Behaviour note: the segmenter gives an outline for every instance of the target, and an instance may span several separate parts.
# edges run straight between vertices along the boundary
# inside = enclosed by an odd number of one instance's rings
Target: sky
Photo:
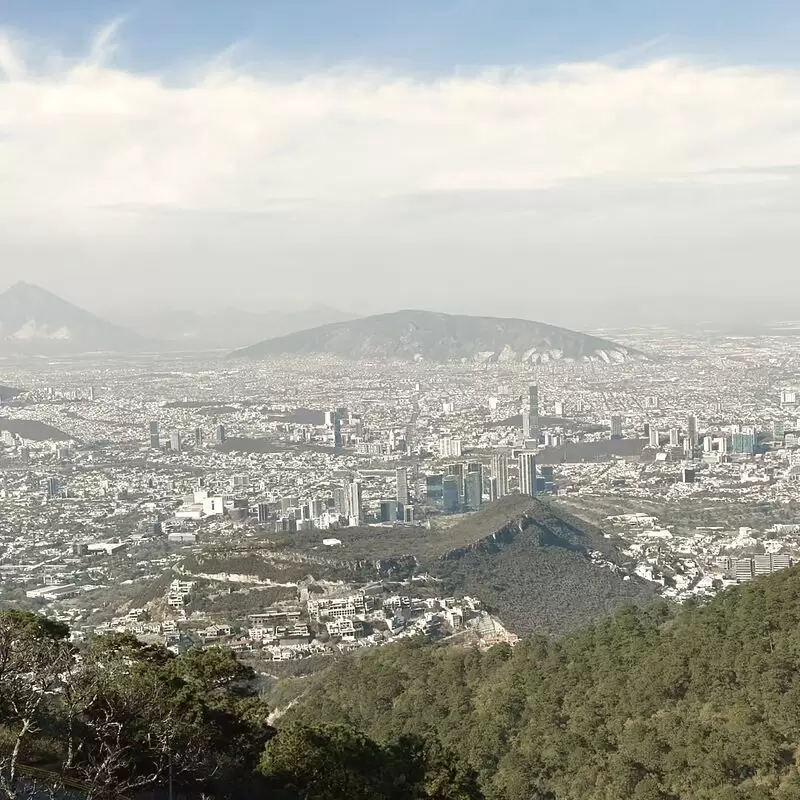
[[[408,308],[528,318],[580,328],[692,319],[799,318],[793,302],[800,289],[800,4],[793,0],[406,0],[402,3],[335,0],[3,0],[0,4],[0,288],[20,280],[36,283],[94,311],[206,308],[291,309],[323,304],[362,314]]]

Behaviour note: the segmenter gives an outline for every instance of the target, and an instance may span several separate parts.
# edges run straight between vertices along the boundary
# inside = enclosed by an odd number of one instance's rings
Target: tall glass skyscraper
[[[525,440],[532,439],[538,440],[539,434],[539,410],[538,389],[538,385],[529,385],[527,405],[523,409],[522,415],[523,421],[523,437]]]

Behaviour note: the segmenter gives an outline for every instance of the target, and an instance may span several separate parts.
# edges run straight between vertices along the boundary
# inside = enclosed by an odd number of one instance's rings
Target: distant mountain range
[[[443,314],[429,311],[405,310],[324,325],[267,340],[235,352],[233,356],[257,359],[280,355],[330,354],[349,359],[408,360],[422,359],[437,362],[446,362],[455,360],[540,363],[564,359],[577,361],[622,362],[632,357],[643,357],[642,353],[608,340],[558,327],[528,320]]]
[[[297,331],[331,323],[354,319],[356,315],[326,306],[317,306],[299,311],[286,311],[250,312],[232,308],[224,308],[205,311],[166,311],[144,315],[135,315],[130,312],[123,312],[120,316],[127,326],[141,335],[160,340],[168,347],[177,347],[191,349],[238,348],[263,339],[283,336]]]
[[[0,355],[53,355],[71,353],[100,351],[127,352],[141,351],[154,345],[144,338],[124,328],[106,321],[41,288],[21,281],[0,295]]]
[[[71,303],[40,287],[20,281],[0,295],[0,355],[53,355],[88,352],[137,352],[157,350],[177,350],[232,349],[266,338],[280,336],[319,325],[353,319],[355,315],[325,306],[320,306],[293,312],[278,311],[255,313],[229,308],[207,311],[168,311],[146,314],[127,311],[114,313],[114,324]]]

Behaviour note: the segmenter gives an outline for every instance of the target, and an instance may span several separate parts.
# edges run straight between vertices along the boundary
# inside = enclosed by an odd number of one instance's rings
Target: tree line
[[[337,724],[289,722],[278,730],[269,724],[269,706],[256,692],[255,674],[229,651],[220,648],[194,649],[177,656],[160,646],[147,645],[127,633],[98,636],[81,650],[71,645],[67,626],[26,611],[0,611],[0,798],[58,797],[63,788],[89,800],[112,798],[273,798],[277,800],[359,798],[462,800],[480,796],[472,772],[460,770],[440,744],[409,735],[381,745],[350,727]]]
[[[489,800],[793,800],[800,797],[800,570],[793,568],[723,592],[707,603],[688,603],[679,609],[659,600],[644,607],[631,605],[576,632],[555,639],[537,634],[514,647],[496,646],[485,652],[413,642],[377,649],[354,660],[333,665],[325,674],[314,678],[303,699],[288,712],[287,718],[308,724],[334,721],[361,730],[380,744],[410,734],[457,753],[466,770],[475,772],[481,792]]]
[[[724,591],[708,603],[690,602],[678,609],[664,602],[622,608],[613,615],[562,637],[531,636],[512,648],[501,644],[484,651],[417,640],[365,651],[304,680],[298,699],[272,727],[269,704],[257,692],[253,673],[224,649],[197,649],[178,656],[125,635],[101,636],[76,651],[64,626],[26,612],[0,612],[0,798],[30,797],[31,766],[60,777],[65,786],[80,785],[83,798],[166,797],[171,782],[175,797],[331,800],[425,800],[794,800],[800,797],[800,567]]]

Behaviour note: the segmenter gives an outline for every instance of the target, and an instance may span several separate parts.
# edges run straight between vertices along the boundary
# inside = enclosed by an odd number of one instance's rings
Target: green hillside
[[[416,640],[346,658],[315,677],[291,683],[296,702],[281,715],[272,715],[254,674],[223,649],[193,650],[179,656],[121,635],[99,637],[79,654],[68,641],[65,626],[22,612],[0,612],[0,788],[8,798],[27,797],[32,774],[79,790],[93,800],[140,796],[143,790],[163,796],[171,776],[178,796],[186,798],[284,798],[288,800],[757,800],[800,798],[800,568],[778,573],[724,593],[706,605],[627,607],[599,623],[559,638],[532,636],[514,648],[499,646],[483,651]]]
[[[484,653],[415,643],[380,649],[337,665],[318,678],[289,716],[307,722],[342,721],[383,742],[411,733],[437,742],[456,753],[476,772],[486,797],[508,800],[749,800],[800,797],[800,570],[792,569],[726,592],[704,606],[689,605],[676,612],[662,602],[642,610],[632,606],[593,626],[558,639],[534,636],[514,648],[496,647]]]

